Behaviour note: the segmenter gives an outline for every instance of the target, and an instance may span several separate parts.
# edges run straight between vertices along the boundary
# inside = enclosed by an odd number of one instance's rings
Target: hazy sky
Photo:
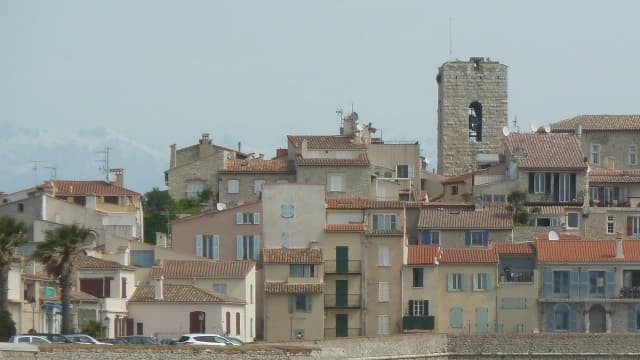
[[[352,103],[362,122],[372,122],[386,140],[419,140],[425,156],[435,162],[437,89],[435,77],[439,66],[450,59],[449,26],[451,22],[453,59],[485,56],[509,66],[509,120],[516,116],[522,130],[529,130],[530,123],[543,124],[582,114],[617,113],[639,113],[638,22],[640,2],[634,1],[349,1],[164,1],[158,0],[58,1],[1,0],[0,9],[0,191],[12,192],[45,180],[55,166],[58,179],[99,179],[98,150],[110,146],[112,167],[125,167],[125,185],[141,193],[164,185],[163,171],[167,168],[170,144],[176,143],[179,148],[196,143],[201,133],[209,132],[216,144],[234,148],[242,141],[242,150],[273,156],[277,147],[286,147],[286,134],[338,134],[337,107],[349,113]],[[34,171],[34,160],[42,161]]]

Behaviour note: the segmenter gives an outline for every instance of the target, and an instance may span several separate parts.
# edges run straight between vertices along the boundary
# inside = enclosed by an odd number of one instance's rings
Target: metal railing
[[[622,287],[620,290],[619,297],[624,298],[640,298],[640,287],[636,286],[632,287]]]
[[[513,271],[508,274],[500,274],[500,283],[506,283],[510,282],[519,283],[532,283],[534,280],[534,271]]]
[[[361,294],[346,294],[342,295],[338,294],[325,294],[324,301],[325,299],[325,307],[346,308],[359,308],[361,305]]]
[[[433,330],[435,327],[435,318],[432,316],[403,316],[403,330]]]
[[[361,273],[361,261],[359,260],[338,261],[332,260],[328,260],[324,262],[324,273],[349,274],[354,274]]]

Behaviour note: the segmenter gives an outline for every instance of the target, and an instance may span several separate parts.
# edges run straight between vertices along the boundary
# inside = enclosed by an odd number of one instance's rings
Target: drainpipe
[[[403,323],[402,318],[404,315],[404,286],[403,273],[403,269],[405,266],[404,264],[400,269],[400,275],[401,295],[401,317],[400,328],[400,332],[403,333]]]
[[[367,258],[367,247],[366,236],[363,232],[361,235],[361,301],[362,310],[361,319],[361,327],[362,325],[361,334],[363,336],[367,336],[367,298]]]
[[[499,261],[496,265],[495,288],[495,327],[494,332],[497,332],[499,321],[498,311],[499,309],[498,302],[498,298],[499,278]]]

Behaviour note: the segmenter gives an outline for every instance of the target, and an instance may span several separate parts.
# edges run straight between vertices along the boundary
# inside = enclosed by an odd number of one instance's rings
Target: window
[[[236,335],[240,335],[241,331],[241,316],[239,312],[236,312]]]
[[[569,309],[565,306],[558,306],[555,311],[555,330],[568,330],[569,328]]]
[[[289,246],[289,233],[287,232],[282,232],[281,235],[281,247],[286,248],[290,247]]]
[[[614,234],[615,230],[615,216],[613,215],[608,215],[607,218],[607,224],[606,233],[609,234]]]
[[[477,246],[488,246],[488,231],[466,231],[465,234],[465,245],[474,247]]]
[[[427,316],[428,314],[428,300],[409,300],[409,314],[412,316]]]
[[[223,283],[215,283],[217,284],[213,284],[213,291],[217,293],[223,294],[227,294],[227,284]]]
[[[388,335],[389,333],[389,316],[387,315],[377,315],[378,324],[378,328],[377,335]]]
[[[605,271],[589,271],[590,285],[589,294],[593,296],[604,296],[605,292]]]
[[[396,230],[396,214],[373,214],[372,219],[373,217],[373,230]]]
[[[343,189],[344,175],[340,174],[329,174],[327,184],[328,182],[328,191],[335,192],[340,192],[344,191]]]
[[[291,304],[291,308],[292,312],[312,312],[312,301],[311,294],[295,294],[290,297]]]
[[[534,173],[534,193],[540,194],[541,193],[545,193],[546,191],[545,185],[546,183],[546,174],[544,173]]]
[[[236,213],[236,224],[260,224],[261,214],[259,213]]]
[[[103,199],[104,203],[115,204],[116,206],[119,202],[119,197],[117,196],[104,196]]]
[[[143,335],[144,333],[144,327],[142,322],[138,322],[137,321],[136,326],[137,335]]]
[[[567,213],[567,228],[571,229],[575,229],[579,228],[579,213],[575,212],[571,212]]]
[[[563,295],[568,296],[569,290],[569,271],[553,271],[553,295]]]
[[[589,199],[594,202],[599,200],[598,192],[598,187],[589,187]]]
[[[24,212],[24,203],[18,203],[17,206],[18,212]]]
[[[452,187],[451,185],[451,195],[457,195],[459,191],[458,187],[457,185],[453,185]]]
[[[450,309],[450,327],[453,328],[462,328],[463,324],[462,315],[463,309],[460,307],[454,307]]]
[[[232,193],[239,193],[239,180],[235,179],[230,179],[229,181],[228,179],[227,190],[228,188],[227,192],[231,194]]]
[[[281,217],[284,218],[293,218],[294,216],[294,205],[290,204],[282,204],[281,207]]]
[[[482,141],[482,124],[483,120],[482,115],[482,105],[478,101],[474,101],[469,105],[468,112],[468,134],[469,142],[478,142]]]
[[[628,217],[627,218],[627,231],[628,235],[636,235],[640,234],[640,216],[630,216]]]
[[[448,288],[447,286],[448,291],[462,291],[464,288],[464,275],[460,273],[450,273],[452,274],[448,274]]]
[[[290,277],[298,277],[296,278],[304,277],[308,278],[311,277],[315,277],[314,265],[312,264],[290,264]]]
[[[254,180],[254,193],[256,193],[257,194],[262,192],[263,191],[263,187],[266,182],[265,180],[257,179],[259,180]]]
[[[559,202],[569,202],[571,197],[571,174],[565,173],[561,173],[558,177],[559,180],[558,189],[559,190],[558,195]]]
[[[494,197],[494,202],[497,203],[502,203],[506,202],[506,196],[503,194],[495,194]]]
[[[378,266],[390,266],[390,257],[389,248],[385,246],[380,246],[378,249]]]
[[[440,244],[440,231],[434,231],[432,232],[431,233],[431,244]]]
[[[389,283],[387,282],[378,282],[378,302],[390,302]]]
[[[404,179],[413,177],[413,170],[411,166],[407,165],[397,165],[396,168],[396,177]]]
[[[484,291],[488,290],[488,274],[486,273],[477,273],[473,274],[473,290],[476,291]]]
[[[192,180],[187,182],[186,187],[186,197],[189,198],[198,198],[203,191],[204,191],[206,183],[202,180]]]
[[[411,286],[421,288],[424,286],[424,268],[413,268],[413,285]]]
[[[250,259],[255,260],[259,260],[260,246],[259,248],[260,235],[236,235],[236,260]]]
[[[624,270],[623,273],[623,287],[627,288],[634,287],[640,287],[640,270]]]
[[[591,162],[596,165],[600,164],[600,144],[591,144]]]
[[[633,144],[631,144],[628,149],[629,153],[628,158],[629,165],[636,165],[638,164],[637,151],[637,145]]]
[[[195,238],[195,255],[198,256],[205,257],[210,259],[219,260],[219,246],[220,240],[219,235],[206,235],[198,234]]]

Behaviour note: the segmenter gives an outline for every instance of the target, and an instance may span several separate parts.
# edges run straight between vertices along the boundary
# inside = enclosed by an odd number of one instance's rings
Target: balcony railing
[[[510,282],[519,283],[532,283],[534,280],[534,271],[513,271],[508,274],[500,274],[500,283],[506,283]]]
[[[435,316],[403,316],[403,330],[433,330],[435,327]]]
[[[361,294],[325,294],[325,307],[336,308],[359,308],[361,305]]]
[[[326,273],[345,274],[356,274],[361,273],[361,261],[359,260],[338,261],[332,260],[328,260],[323,264],[325,264],[324,271],[326,275]]]
[[[325,336],[325,338],[346,337],[350,337],[361,336],[361,328],[355,328],[341,329],[340,333],[338,333],[336,328],[325,328],[324,330]]]
[[[640,300],[640,287],[634,286],[636,287],[622,287],[620,290],[619,297],[624,298],[639,298]]]

